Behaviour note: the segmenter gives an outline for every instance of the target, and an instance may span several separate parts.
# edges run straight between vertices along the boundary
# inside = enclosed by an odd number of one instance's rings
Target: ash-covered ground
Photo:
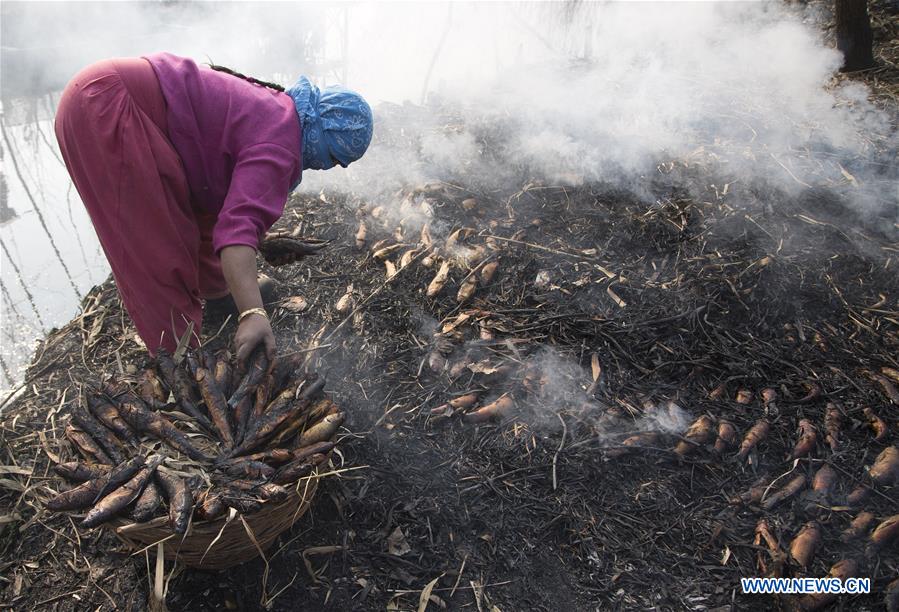
[[[895,546],[866,556],[864,542],[844,545],[839,534],[863,508],[882,519],[896,512],[897,487],[875,487],[860,506],[845,501],[880,451],[896,442],[897,408],[870,374],[897,367],[897,237],[887,209],[859,213],[840,189],[807,189],[794,197],[764,186],[721,182],[714,167],[698,161],[665,163],[630,191],[601,184],[549,183],[521,175],[503,187],[452,180],[409,187],[377,203],[330,192],[293,198],[277,228],[332,241],[322,255],[266,272],[279,281],[282,300],[272,316],[282,352],[318,346],[311,364],[328,374],[328,390],[351,417],[340,449],[346,466],[368,466],[324,483],[310,512],[261,560],[224,573],[177,571],[168,584],[169,609],[239,609],[415,609],[429,583],[434,606],[512,609],[707,608],[787,605],[771,597],[740,595],[739,577],[762,575],[758,557],[771,567],[766,547],[753,544],[756,525],[764,518],[785,549],[801,527],[811,519],[821,524],[822,542],[806,571],[785,560],[780,575],[824,576],[840,558],[857,559],[875,594],[841,599],[844,607],[876,609],[899,566]],[[60,452],[66,399],[82,381],[143,366],[146,358],[109,282],[86,298],[83,316],[49,337],[32,366],[28,388],[3,415],[5,466],[3,495],[12,508],[4,527],[5,600],[13,607],[75,609],[146,606],[149,589],[147,558],[130,556],[109,534],[76,531],[70,520],[39,509],[54,484],[47,460]],[[768,418],[772,429],[747,462],[713,454],[705,444],[681,457],[672,451],[691,422],[702,414],[732,422],[741,438],[760,417]],[[811,479],[825,463],[837,472],[837,484],[823,500],[804,492],[767,511],[755,503],[730,503],[762,477],[781,484],[801,473]],[[498,422],[473,425],[431,410],[473,390],[486,402],[509,392],[517,407]],[[460,305],[456,293],[471,270],[472,251],[499,263],[494,277]],[[796,461],[787,460],[804,417],[820,432],[812,453]],[[828,403],[838,406],[843,419],[837,451],[826,444],[824,418]],[[385,260],[399,262],[406,249],[421,249],[391,278],[371,246],[401,245]],[[619,457],[622,439],[639,431],[659,431],[655,444]],[[452,263],[446,284],[432,299],[426,293],[442,259]],[[873,408],[890,430],[876,442],[862,409]],[[437,255],[426,268],[420,233],[427,224]],[[352,284],[350,307],[338,313],[336,306]],[[777,391],[775,403],[761,401],[765,387]],[[748,404],[735,401],[740,389],[754,393]],[[367,224],[366,241],[356,241],[360,220]],[[233,330],[226,327],[212,343],[226,342]],[[594,385],[593,355],[600,370]],[[723,383],[723,395],[708,398]]]
[[[867,470],[899,437],[899,398],[891,397],[889,369],[899,370],[899,232],[895,200],[856,196],[862,176],[889,186],[896,176],[860,161],[837,172],[829,152],[807,151],[801,169],[786,165],[777,180],[734,178],[712,144],[687,158],[664,159],[626,183],[598,181],[561,169],[550,178],[507,154],[503,125],[471,123],[439,106],[381,108],[377,148],[402,154],[429,139],[404,127],[426,123],[443,136],[464,133],[479,152],[479,159],[432,159],[431,182],[399,181],[376,192],[353,185],[294,196],[276,228],[331,242],[322,254],[283,268],[261,267],[279,283],[280,301],[271,313],[281,352],[309,350],[310,366],[328,375],[327,391],[349,415],[336,462],[357,469],[323,481],[311,510],[261,559],[222,573],[168,567],[166,606],[172,610],[385,610],[433,609],[526,610],[791,608],[798,599],[741,595],[741,576],[825,576],[835,563],[850,558],[872,583],[872,595],[839,597],[833,609],[884,609],[884,591],[899,572],[898,548],[844,540],[842,533],[863,510],[883,521],[899,508],[898,486],[872,484]],[[78,530],[68,517],[49,514],[41,506],[58,484],[49,468],[68,452],[61,433],[78,386],[106,374],[126,378],[145,366],[147,357],[109,281],[86,297],[80,317],[50,335],[37,352],[25,386],[1,414],[2,606],[12,609],[145,609],[151,589],[153,557],[131,554],[108,532]],[[475,425],[438,407],[473,392],[482,406],[508,393],[513,407],[497,420]],[[721,421],[732,423],[739,441],[762,418],[771,430],[741,462],[734,447],[719,455],[711,449]],[[810,522],[818,524],[822,540],[805,569],[788,555],[791,540]],[[715,426],[713,437],[696,444],[687,427],[705,414]],[[792,458],[804,418],[818,435],[808,451]],[[801,491],[773,506],[769,496],[801,475],[807,480]],[[835,484],[823,495],[810,488],[824,466],[833,471]],[[214,347],[228,343],[234,327],[203,333]],[[734,500],[760,482],[769,486],[761,499]],[[775,537],[775,550],[755,535],[761,520]],[[838,441],[831,445],[829,412],[839,415]],[[651,435],[630,450],[623,442],[637,433]],[[473,296],[460,302],[457,291],[474,280]],[[441,288],[432,282],[445,261],[448,277]],[[496,262],[496,273],[484,280],[483,262]],[[872,414],[886,427],[878,440]]]

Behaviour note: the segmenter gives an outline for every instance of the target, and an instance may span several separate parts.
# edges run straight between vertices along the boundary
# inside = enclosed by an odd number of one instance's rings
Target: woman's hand
[[[240,314],[255,308],[264,309],[257,281],[256,258],[256,251],[251,247],[243,245],[233,245],[222,248],[220,254],[223,272],[231,293]],[[247,315],[239,323],[234,339],[239,368],[243,369],[246,360],[256,347],[262,342],[270,360],[275,356],[275,340],[268,318],[261,314],[253,313]]]
[[[234,344],[239,366],[242,368],[253,351],[260,343],[264,345],[266,354],[270,362],[275,358],[275,338],[268,318],[258,314],[249,314],[239,324],[234,337]]]

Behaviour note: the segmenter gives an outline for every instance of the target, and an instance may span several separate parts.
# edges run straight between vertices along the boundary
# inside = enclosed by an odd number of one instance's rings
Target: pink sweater
[[[287,95],[196,64],[191,60],[166,53],[157,53],[145,57],[153,67],[166,102],[169,137],[183,163],[194,205],[218,216],[212,238],[215,253],[230,245],[247,245],[256,249],[261,238],[282,214],[291,186],[300,180],[302,171],[301,126],[292,99]]]

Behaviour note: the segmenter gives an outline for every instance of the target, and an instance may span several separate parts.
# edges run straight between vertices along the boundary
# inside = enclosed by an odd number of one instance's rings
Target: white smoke
[[[389,106],[393,125],[413,138],[404,144],[377,142],[369,155],[346,171],[306,172],[305,189],[350,185],[381,193],[401,182],[470,172],[503,177],[507,168],[521,163],[550,179],[576,177],[632,184],[664,159],[711,160],[735,180],[761,178],[782,187],[831,186],[853,182],[868,199],[891,201],[898,191],[895,173],[884,176],[879,152],[895,155],[897,136],[888,116],[871,105],[865,86],[835,81],[841,54],[824,43],[814,10],[761,2],[573,2],[551,3],[402,2],[310,4],[269,2],[72,4],[55,5],[4,3],[4,62],[27,59],[31,81],[59,84],[83,65],[104,57],[166,50],[290,83],[300,71],[314,73],[321,84],[343,80],[377,104],[436,101],[455,111],[455,117],[410,106]],[[506,152],[499,165],[487,158],[471,127],[507,126]],[[5,41],[30,41],[24,48]]]
[[[421,131],[420,150],[373,149],[370,156],[345,171],[323,174],[308,173],[309,185],[338,186],[355,177],[354,186],[376,190],[398,173],[408,177],[412,168],[426,180],[461,173],[504,176],[506,168],[522,164],[549,181],[579,177],[633,186],[639,176],[654,172],[660,160],[710,162],[735,181],[760,179],[791,192],[811,186],[855,185],[859,202],[888,203],[898,193],[896,175],[884,175],[878,154],[895,155],[898,139],[887,115],[874,107],[863,84],[836,82],[841,56],[822,42],[819,27],[782,3],[619,3],[477,4],[380,5],[365,19],[351,21],[352,40],[379,40],[361,57],[353,56],[350,72],[352,84],[377,99],[418,101],[426,82],[436,90],[431,98],[458,112],[460,126],[446,125],[445,117],[409,114],[408,132]],[[502,168],[488,158],[469,129],[492,124],[510,127]]]

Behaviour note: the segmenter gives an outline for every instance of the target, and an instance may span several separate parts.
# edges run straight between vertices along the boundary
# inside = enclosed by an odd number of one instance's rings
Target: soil
[[[281,268],[260,267],[278,283],[281,301],[271,312],[281,351],[310,350],[310,366],[328,375],[327,390],[349,416],[336,463],[357,469],[323,480],[311,510],[260,559],[220,573],[166,566],[169,610],[416,610],[430,588],[430,609],[522,610],[791,608],[795,598],[742,595],[739,578],[759,575],[822,576],[843,557],[857,560],[873,594],[839,597],[834,609],[883,609],[883,590],[899,573],[899,549],[866,550],[864,543],[844,544],[839,534],[862,508],[883,519],[899,508],[899,486],[875,486],[860,506],[846,501],[880,451],[899,440],[899,411],[869,373],[899,366],[899,238],[894,201],[861,211],[849,204],[851,185],[783,191],[762,183],[727,184],[713,160],[666,161],[627,191],[573,177],[560,181],[535,180],[527,168],[510,168],[500,181],[453,175],[428,185],[400,185],[380,203],[345,192],[295,196],[275,228],[331,241],[321,254]],[[105,374],[128,380],[147,360],[110,280],[86,296],[80,317],[49,335],[36,354],[23,389],[2,408],[0,454],[0,607],[25,610],[144,609],[149,605],[154,558],[146,553],[134,555],[105,530],[79,530],[68,516],[48,514],[41,505],[59,484],[49,471],[54,461],[71,453],[62,437],[69,402],[81,385]],[[430,206],[430,226],[438,246],[457,228],[474,228],[462,244],[487,248],[499,264],[496,276],[463,305],[455,297],[467,266],[456,264],[444,289],[432,299],[424,292],[437,270],[418,259],[389,279],[369,246],[392,235],[400,219],[390,216],[403,201]],[[689,423],[703,414],[731,421],[741,436],[760,418],[769,419],[772,431],[744,463],[729,452],[720,458],[703,443],[682,457],[672,452]],[[814,499],[807,491],[768,510],[755,503],[730,503],[763,476],[776,487],[799,473],[812,477],[824,463],[835,468],[839,481],[828,499]],[[824,540],[807,570],[752,543],[759,519],[766,519],[784,551],[805,522],[818,520]],[[434,416],[431,410],[471,390],[485,402],[510,392],[517,409],[499,421],[473,425],[458,416]],[[810,456],[790,460],[800,418],[812,421],[820,438]],[[824,443],[824,414],[830,402],[844,415],[838,449]],[[386,146],[398,146],[403,108],[379,116]],[[626,436],[648,430],[661,432],[658,442],[617,457]],[[872,407],[888,424],[889,434],[877,443],[861,411]],[[480,133],[485,150],[502,162],[502,134]],[[356,310],[341,314],[333,306],[352,284]],[[202,337],[224,345],[234,331],[207,326]],[[369,225],[368,241],[360,249],[354,237],[360,218]],[[418,242],[420,225],[408,221],[404,241]],[[468,312],[455,331],[441,333],[445,324]],[[734,401],[741,388],[754,392],[749,404]],[[766,387],[778,393],[773,404],[759,398]],[[494,339],[481,339],[480,322],[493,331]],[[302,312],[291,307],[298,295],[308,303]],[[594,381],[593,355],[602,370]],[[821,396],[803,399],[813,387]]]

